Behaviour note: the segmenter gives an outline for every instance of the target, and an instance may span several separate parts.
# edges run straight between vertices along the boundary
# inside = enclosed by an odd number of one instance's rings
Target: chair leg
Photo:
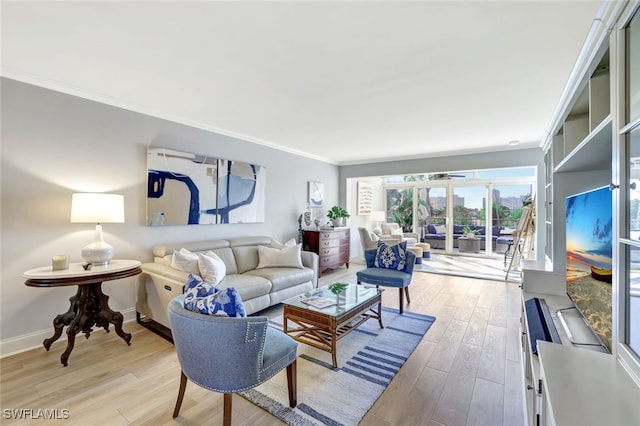
[[[412,303],[410,301],[409,291],[408,286],[404,288],[406,300],[407,300],[407,304],[408,304]]]
[[[295,359],[292,363],[287,366],[287,380],[288,384],[289,404],[291,408],[295,408],[297,404],[297,372],[296,365],[297,361]]]
[[[232,408],[232,393],[224,393],[224,397],[223,420],[223,426],[231,426]]]
[[[403,294],[403,289],[401,288],[399,288],[399,313],[402,314],[403,312],[404,299]]]
[[[187,382],[187,378],[183,372],[181,370],[181,376],[179,388],[179,391],[176,403],[173,414],[173,418],[177,417],[179,413],[183,399],[186,387]]]

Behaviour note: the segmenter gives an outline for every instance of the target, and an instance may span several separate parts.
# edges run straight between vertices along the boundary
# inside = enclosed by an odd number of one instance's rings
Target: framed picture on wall
[[[371,182],[362,181],[358,181],[358,185],[357,192],[358,195],[357,200],[357,215],[368,215],[372,213],[373,207],[373,188]]]
[[[324,184],[320,182],[313,182],[309,181],[308,184],[308,202],[310,208],[322,208],[324,203]]]

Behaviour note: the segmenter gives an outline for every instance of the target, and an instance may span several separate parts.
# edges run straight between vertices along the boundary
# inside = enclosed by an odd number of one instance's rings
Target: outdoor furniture
[[[223,424],[227,426],[231,424],[232,393],[246,390],[258,386],[286,367],[290,408],[297,405],[296,374],[297,343],[287,335],[268,326],[268,318],[263,316],[241,317],[229,317],[208,315],[189,311],[183,307],[183,296],[177,296],[168,304],[168,315],[178,359],[182,369],[179,391],[173,415],[174,418],[178,416],[186,388],[187,379],[208,390],[224,393],[224,405]]]

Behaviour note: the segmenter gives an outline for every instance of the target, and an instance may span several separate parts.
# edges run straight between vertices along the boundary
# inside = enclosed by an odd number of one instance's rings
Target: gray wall
[[[1,181],[0,334],[3,355],[21,348],[29,341],[38,347],[44,335],[51,335],[54,316],[67,310],[75,288],[33,288],[25,286],[20,274],[29,269],[49,265],[53,254],[69,254],[72,262],[81,262],[80,249],[94,239],[93,224],[69,224],[71,194],[75,192],[111,192],[125,195],[125,224],[104,224],[105,240],[114,246],[116,258],[137,259],[144,262],[152,260],[151,247],[156,244],[250,235],[267,235],[283,240],[297,236],[297,218],[307,205],[307,181],[319,181],[325,184],[327,206],[331,206],[338,201],[338,167],[333,165],[256,144],[3,78],[1,82],[1,108],[2,136]],[[145,225],[146,175],[146,148],[151,145],[264,165],[267,169],[266,222],[259,224],[201,225],[150,228]],[[135,312],[135,278],[104,283],[111,305],[131,320]],[[24,340],[27,335],[36,337]]]

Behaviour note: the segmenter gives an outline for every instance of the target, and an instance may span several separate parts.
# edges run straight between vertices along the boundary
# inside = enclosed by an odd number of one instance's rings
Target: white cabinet
[[[528,426],[539,426],[640,425],[640,390],[613,355],[609,354],[599,343],[598,339],[586,324],[565,293],[565,274],[551,271],[546,263],[538,261],[523,261],[523,278],[521,334],[525,408]],[[556,344],[537,341],[538,354],[533,354],[529,336],[529,324],[524,303],[532,297],[544,298],[563,344]]]

